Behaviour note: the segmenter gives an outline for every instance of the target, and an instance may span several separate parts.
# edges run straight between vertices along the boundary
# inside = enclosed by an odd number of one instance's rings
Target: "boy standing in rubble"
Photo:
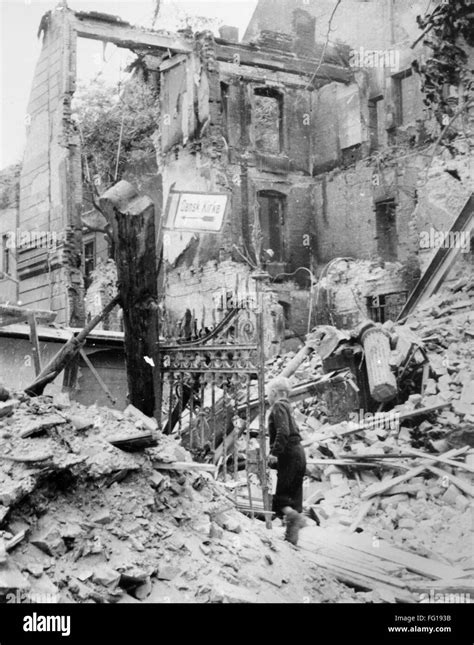
[[[298,539],[299,530],[305,523],[302,515],[303,491],[303,480],[306,469],[306,459],[297,425],[294,419],[291,406],[288,399],[291,388],[287,378],[279,377],[270,383],[267,390],[268,399],[271,406],[268,425],[270,442],[270,453],[268,461],[269,466],[277,466],[277,482],[276,491],[273,497],[272,509],[276,516],[285,519],[286,525],[285,539],[296,546]]]

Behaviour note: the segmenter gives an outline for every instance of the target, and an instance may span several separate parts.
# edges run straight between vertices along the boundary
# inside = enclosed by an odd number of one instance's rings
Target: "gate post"
[[[260,465],[262,492],[266,528],[271,529],[272,523],[268,484],[266,448],[265,407],[265,337],[264,322],[263,287],[270,277],[268,273],[260,270],[252,275],[256,285],[257,307],[256,315],[257,337],[259,358],[258,363],[258,388],[259,410],[259,429],[260,451]]]

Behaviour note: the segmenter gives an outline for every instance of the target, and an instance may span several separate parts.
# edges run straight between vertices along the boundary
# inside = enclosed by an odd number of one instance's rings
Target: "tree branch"
[[[337,1],[333,9],[328,22],[328,28],[326,38],[321,55],[320,60],[316,68],[316,69],[306,87],[307,90],[310,85],[312,85],[317,75],[320,70],[324,60],[327,50],[329,44],[330,34],[332,30],[332,23],[336,12],[342,0],[337,0]]]

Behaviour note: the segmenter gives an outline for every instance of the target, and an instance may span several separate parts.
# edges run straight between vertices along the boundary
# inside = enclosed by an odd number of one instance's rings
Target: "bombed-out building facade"
[[[17,220],[19,228],[57,231],[55,246],[17,250],[18,297],[25,305],[57,311],[58,321],[77,326],[102,308],[110,292],[87,279],[99,258],[106,260],[110,252],[102,232],[84,228],[84,165],[81,161],[81,140],[70,113],[76,85],[77,43],[85,37],[132,50],[136,56],[135,75],[155,89],[160,102],[154,138],[156,155],[145,172],[130,167],[127,178],[154,201],[163,321],[170,328],[190,311],[196,329],[208,327],[221,317],[229,303],[242,302],[253,287],[251,275],[257,267],[268,271],[267,294],[272,333],[280,339],[303,335],[314,322],[332,322],[351,328],[363,314],[379,320],[396,316],[434,250],[420,248],[420,233],[433,227],[447,229],[472,191],[468,154],[461,146],[449,160],[430,152],[437,125],[423,102],[421,82],[413,64],[425,53],[416,23],[419,4],[403,0],[368,2],[347,0],[335,12],[332,0],[261,0],[241,41],[234,27],[222,27],[218,38],[208,31],[171,33],[134,27],[114,16],[74,11],[62,5],[42,18],[43,47],[33,83],[28,112],[28,138],[20,175]],[[176,231],[170,227],[175,196],[183,192],[228,195],[222,230],[217,233]],[[106,225],[100,212],[94,215],[97,230]],[[457,88],[446,88],[455,104]]]

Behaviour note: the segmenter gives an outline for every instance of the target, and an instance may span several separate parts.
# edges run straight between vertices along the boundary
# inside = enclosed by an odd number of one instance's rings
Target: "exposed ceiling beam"
[[[188,44],[186,40],[172,34],[161,33],[132,26],[127,23],[114,21],[112,15],[110,22],[104,19],[100,19],[76,13],[72,21],[74,29],[79,37],[94,39],[112,43],[120,47],[133,49],[138,47],[153,50],[169,51],[173,53],[188,53],[192,51],[192,45]]]

